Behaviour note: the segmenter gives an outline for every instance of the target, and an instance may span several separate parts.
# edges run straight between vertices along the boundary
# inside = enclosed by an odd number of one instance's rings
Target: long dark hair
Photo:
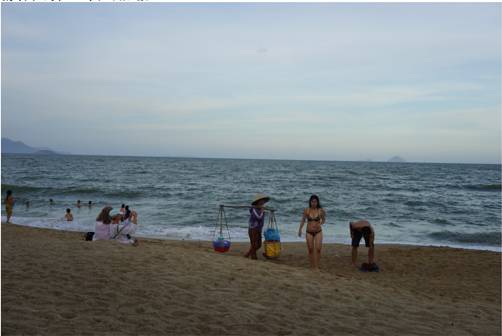
[[[309,198],[309,208],[311,207],[312,201],[312,200],[316,199],[317,200],[318,208],[321,209],[322,207],[318,196],[314,194]]]
[[[96,219],[96,221],[101,222],[104,224],[110,224],[111,222],[111,218],[110,214],[109,214],[112,209],[112,208],[107,206],[102,209],[100,213]]]
[[[125,210],[124,219],[128,219],[129,218],[131,214],[131,209],[130,211],[128,204],[126,207],[125,205]]]

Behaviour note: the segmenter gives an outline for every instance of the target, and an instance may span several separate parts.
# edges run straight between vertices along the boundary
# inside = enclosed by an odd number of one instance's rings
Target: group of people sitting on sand
[[[323,236],[322,227],[326,220],[326,214],[317,195],[312,195],[309,200],[308,205],[303,211],[297,236],[301,237],[305,223],[307,223],[305,236],[308,250],[310,265],[313,269],[319,269]],[[352,265],[356,266],[359,245],[362,238],[365,240],[365,245],[368,249],[368,263],[363,263],[360,269],[368,271],[374,271],[378,270],[378,266],[374,263],[374,248],[375,230],[367,220],[349,221],[352,250]],[[250,247],[245,256],[246,258],[257,259],[257,250],[259,250],[262,244],[262,233],[265,217],[265,204],[271,199],[263,194],[258,194],[251,204],[248,231],[250,242]]]
[[[113,214],[109,214],[113,208],[109,206],[103,208],[96,219],[95,228],[95,232],[90,232],[86,234],[86,240],[116,240],[125,244],[131,244],[135,246],[138,244],[138,240],[132,237],[136,230],[138,222],[138,215],[136,211],[130,210],[128,205],[122,204],[122,205],[118,213]],[[12,191],[7,189],[5,200],[5,208],[7,217],[5,222],[10,223],[13,213],[13,209],[15,202]],[[64,220],[69,221],[73,221],[73,215],[70,208],[67,208],[65,213]],[[54,205],[54,202],[51,198],[49,201],[50,205]],[[80,209],[80,200],[78,200],[76,206]],[[92,202],[89,200],[88,206],[92,207]]]
[[[96,219],[95,230],[92,240],[116,240],[122,243],[127,244],[138,245],[138,240],[132,237],[136,230],[138,222],[138,215],[136,211],[128,209],[130,208],[123,203],[118,213],[111,214],[113,208],[109,206],[105,206],[101,211]]]

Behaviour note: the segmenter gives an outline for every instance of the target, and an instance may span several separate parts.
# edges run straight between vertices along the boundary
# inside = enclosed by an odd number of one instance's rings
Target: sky
[[[284,159],[327,160],[386,160],[398,154],[408,161],[425,162],[501,163],[501,4],[426,4],[359,4],[355,3],[293,4],[57,3],[16,4],[1,3],[1,135],[34,146],[81,154]]]

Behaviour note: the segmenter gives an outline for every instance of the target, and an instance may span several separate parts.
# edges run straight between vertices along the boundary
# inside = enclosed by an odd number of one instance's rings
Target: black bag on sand
[[[84,239],[87,241],[91,241],[93,240],[94,232],[87,232],[85,235]]]
[[[364,272],[379,272],[379,266],[375,263],[362,263],[360,270]]]

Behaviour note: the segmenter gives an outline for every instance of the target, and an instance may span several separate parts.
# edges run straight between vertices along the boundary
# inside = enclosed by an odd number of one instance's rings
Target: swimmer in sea
[[[65,220],[68,221],[73,221],[73,215],[71,213],[71,209],[69,208],[66,209]]]

